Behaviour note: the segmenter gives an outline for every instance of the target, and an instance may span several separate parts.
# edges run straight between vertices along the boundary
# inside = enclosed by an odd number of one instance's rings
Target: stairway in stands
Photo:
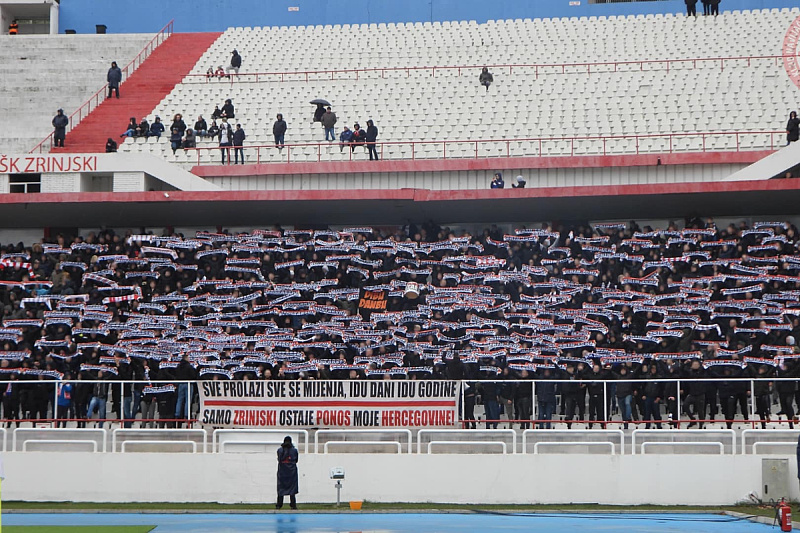
[[[153,110],[191,70],[204,53],[220,35],[220,33],[174,33],[151,54],[145,61],[120,87],[120,99],[113,98],[107,99],[66,135],[65,148],[53,148],[51,152],[88,153],[104,152],[107,139],[111,137],[120,142],[120,134],[124,132],[131,116],[136,118],[137,122],[150,114]],[[172,118],[161,117],[168,127]]]

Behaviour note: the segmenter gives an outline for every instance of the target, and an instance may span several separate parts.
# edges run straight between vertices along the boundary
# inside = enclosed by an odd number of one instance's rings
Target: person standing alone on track
[[[286,436],[283,443],[277,452],[278,467],[277,476],[277,498],[276,509],[281,509],[284,502],[284,497],[288,495],[290,498],[290,508],[297,510],[296,494],[299,492],[298,487],[298,473],[297,466],[299,454],[297,448],[294,447],[290,436]]]

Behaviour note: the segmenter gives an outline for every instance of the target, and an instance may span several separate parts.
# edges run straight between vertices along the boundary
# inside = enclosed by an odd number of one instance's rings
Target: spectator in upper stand
[[[322,118],[324,114],[326,111],[325,107],[321,104],[316,104],[317,106],[315,110],[314,115],[313,122],[322,122]]]
[[[208,127],[206,122],[204,118],[200,115],[194,125],[194,129],[197,136],[204,137],[208,135]]]
[[[108,92],[108,98],[111,98],[113,91],[116,91],[116,98],[119,99],[119,86],[122,80],[122,73],[116,62],[112,62],[107,74]]]
[[[106,405],[108,394],[108,384],[104,382],[106,378],[103,371],[99,371],[97,378],[98,382],[92,385],[92,391],[87,414],[87,418],[91,418],[93,415],[95,410],[97,410],[99,420],[100,418],[99,427],[103,427],[105,416],[106,418]]]
[[[710,0],[710,14],[715,16],[719,15],[719,5],[721,1],[722,0]]]
[[[337,117],[332,111],[331,107],[327,107],[326,111],[322,117],[322,123],[325,133],[325,140],[330,141],[335,141],[335,132],[334,127],[337,121]]]
[[[710,0],[701,0],[701,1],[703,8],[703,15],[706,16],[710,14],[711,10],[711,4]]]
[[[206,73],[206,77],[207,81],[208,81],[215,76],[215,72],[213,67],[209,67],[209,68]]]
[[[184,149],[192,148],[196,148],[196,134],[192,128],[186,130],[182,145]]]
[[[222,112],[217,104],[215,107],[211,115],[212,120],[214,120],[218,119],[222,117]]]
[[[136,134],[135,136],[139,137],[143,137],[148,138],[150,130],[150,125],[145,116],[141,121],[137,127]]]
[[[373,161],[373,154],[374,156],[374,160],[378,161],[378,154],[376,148],[376,142],[378,135],[378,128],[374,124],[371,119],[367,121],[367,128],[365,136],[366,143],[367,149],[369,153],[369,159]]]
[[[233,71],[237,75],[239,74],[239,70],[242,63],[242,59],[240,55],[235,48],[232,53],[230,64],[227,71]],[[233,118],[232,114],[231,116],[227,118]]]
[[[494,175],[490,188],[495,189],[503,189],[504,187],[504,181],[500,172],[498,172],[494,174]]]
[[[241,164],[244,164],[243,142],[246,138],[246,135],[240,124],[237,123],[235,131],[233,133],[233,142],[234,150],[235,164],[239,164],[239,157],[241,154]]]
[[[526,184],[526,182],[523,177],[524,176],[518,175],[515,179],[516,183],[512,183],[512,188],[525,188]]]
[[[214,73],[215,77],[219,79],[223,78],[226,76],[224,68],[220,65],[219,65]]]
[[[273,134],[275,142],[275,148],[282,149],[284,145],[284,137],[287,130],[287,124],[283,118],[283,115],[279,113],[276,118],[276,120],[273,125]]]
[[[150,129],[150,136],[155,136],[158,140],[164,132],[165,128],[159,116],[156,117]]]
[[[176,114],[173,119],[173,122],[170,129],[178,129],[181,136],[186,132],[187,127],[185,123],[182,118],[182,114]]]
[[[105,146],[105,152],[108,153],[113,153],[117,152],[118,145],[117,144],[112,138],[108,138],[107,142]]]
[[[136,135],[138,127],[135,117],[131,117],[124,133],[119,136],[122,137],[132,137]]]
[[[230,147],[232,146],[233,136],[233,132],[231,126],[226,122],[224,120],[220,127],[220,130],[218,136],[221,155],[221,164],[225,164],[227,152],[227,156],[228,164],[230,164],[231,154]]]
[[[231,99],[226,99],[221,111],[220,117],[230,119],[235,118],[235,110]]]
[[[175,154],[177,149],[181,147],[183,140],[183,138],[178,128],[172,127],[171,132],[170,141],[173,154]]]
[[[57,111],[57,115],[53,118],[52,123],[54,130],[53,136],[54,140],[54,146],[59,147],[63,147],[66,133],[66,128],[69,123],[69,118],[64,114],[63,109],[59,108]]]
[[[349,128],[349,127],[345,125],[340,135],[340,152],[342,152],[345,146],[349,144],[352,140],[353,136],[353,132]]]
[[[17,20],[13,20],[9,25],[9,29],[8,31],[9,35],[17,35],[19,31],[19,28]]]
[[[787,124],[786,130],[787,134],[787,146],[792,142],[796,142],[800,137],[800,119],[798,119],[797,112],[793,110],[790,114]]]
[[[479,77],[479,81],[482,86],[485,86],[487,92],[489,87],[493,82],[493,75],[489,72],[487,67],[483,67],[482,71]]]
[[[692,16],[696,17],[697,15],[696,10],[696,6],[697,0],[684,0],[687,7],[687,17]]]
[[[212,123],[207,132],[207,136],[211,138],[218,136],[219,132],[219,127],[216,122],[216,120],[212,120]]]
[[[354,129],[352,133],[351,146],[351,153],[355,151],[356,146],[364,144],[366,139],[366,135],[365,131],[361,129],[359,123],[354,124]]]

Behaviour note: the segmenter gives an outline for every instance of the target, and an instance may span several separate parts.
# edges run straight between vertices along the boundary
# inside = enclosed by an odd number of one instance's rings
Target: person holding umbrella
[[[293,445],[292,440],[290,436],[286,436],[283,443],[277,452],[278,467],[277,476],[277,498],[276,509],[281,509],[286,495],[290,496],[290,508],[295,510],[297,509],[296,494],[299,492],[298,487],[298,474],[297,465],[299,456],[298,451]]]
[[[326,106],[331,106],[330,102],[324,99],[319,98],[311,101],[310,103],[317,106],[316,107],[314,114],[313,122],[322,122],[322,117],[326,111]]]

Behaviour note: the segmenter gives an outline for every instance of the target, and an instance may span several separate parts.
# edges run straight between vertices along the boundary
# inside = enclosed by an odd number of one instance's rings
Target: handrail
[[[545,143],[570,143],[570,156],[581,155],[601,155],[634,153],[638,155],[644,153],[648,154],[686,152],[709,152],[724,151],[709,149],[706,142],[706,138],[734,137],[736,142],[735,152],[742,151],[740,135],[770,135],[769,150],[776,150],[784,144],[780,136],[786,135],[784,130],[770,131],[728,131],[706,132],[654,133],[619,135],[559,137],[539,137],[492,139],[446,140],[381,141],[374,143],[380,154],[380,159],[384,160],[384,148],[395,146],[410,146],[410,157],[393,157],[389,159],[418,159],[416,146],[443,145],[438,159],[476,159],[480,157],[479,148],[488,144],[501,144],[501,149],[505,148],[505,158],[512,156],[511,143],[538,143],[538,149],[535,155],[517,155],[513,157],[545,157],[542,148]],[[316,148],[317,162],[322,162],[323,147],[339,146],[350,147],[364,146],[366,143],[317,142],[319,143],[298,143],[281,145],[279,163],[292,163],[292,149]],[[603,142],[602,154],[576,154],[576,143],[582,141]],[[196,165],[214,165],[219,163],[201,162],[201,153],[226,149],[230,150],[235,147],[204,146],[185,149],[188,153],[196,152]],[[673,140],[682,138],[700,138],[702,142],[702,149],[677,149]],[[662,139],[668,142],[668,147],[658,151],[643,151],[640,141],[647,139]],[[269,163],[273,161],[262,161],[261,150],[277,150],[274,144],[243,145],[244,150],[256,149],[256,161],[249,164]],[[635,141],[635,152],[610,150],[609,142],[631,140]],[[465,145],[474,146],[474,153],[452,157],[452,146]],[[353,150],[349,150],[349,160],[353,161]],[[449,156],[447,146],[451,147]]]
[[[349,79],[354,78],[336,78],[336,74],[355,74],[355,80],[359,79],[359,74],[380,73],[382,80],[388,72],[405,72],[408,78],[414,71],[431,71],[431,76],[435,78],[437,70],[442,71],[456,70],[460,77],[462,70],[479,71],[484,67],[495,71],[508,69],[508,75],[512,74],[514,69],[534,69],[535,79],[541,74],[554,74],[544,69],[561,69],[557,74],[578,73],[566,69],[586,69],[586,74],[609,72],[618,72],[620,66],[639,65],[639,71],[645,71],[645,65],[666,65],[666,69],[655,68],[646,70],[670,70],[670,64],[691,64],[693,69],[697,68],[698,63],[719,62],[721,72],[725,69],[725,61],[746,61],[749,68],[753,60],[767,59],[776,61],[776,65],[788,58],[798,58],[800,55],[768,55],[764,56],[736,56],[726,57],[655,59],[618,61],[584,62],[553,64],[494,64],[442,66],[374,67],[301,71],[285,71],[240,73],[220,78],[203,73],[195,74],[188,74],[186,78],[218,79],[233,82],[233,80],[259,82],[289,81],[313,81],[324,76],[326,80]],[[597,70],[598,67],[612,67],[614,70]],[[241,79],[255,77],[255,80]],[[271,79],[279,75],[279,80]],[[263,76],[270,79],[262,80]]]
[[[121,84],[146,60],[149,55],[173,33],[174,19],[168,22],[125,67],[121,68],[123,77]],[[104,101],[103,96],[108,86],[107,82],[87,100],[75,111],[69,115],[69,123],[67,127],[67,131],[71,131],[75,127],[98,106]],[[47,148],[48,152],[52,147],[53,143],[53,133],[51,132],[48,136],[37,144],[29,153],[43,153],[45,145],[49,141]]]

